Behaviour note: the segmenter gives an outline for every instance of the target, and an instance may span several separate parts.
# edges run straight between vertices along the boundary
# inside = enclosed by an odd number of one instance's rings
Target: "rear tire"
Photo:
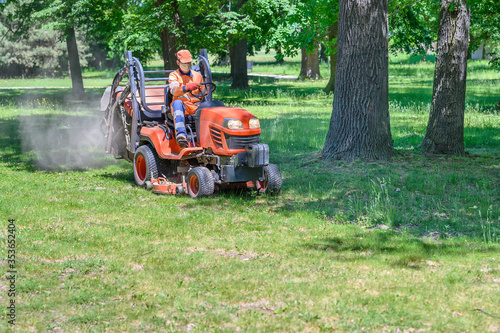
[[[214,192],[214,179],[211,173],[208,168],[204,167],[195,167],[188,173],[187,182],[187,186],[189,195],[193,198],[198,198],[204,196],[211,196]]]
[[[282,179],[281,174],[277,165],[273,164],[270,164],[264,167],[264,181],[259,181],[261,180],[256,181],[256,188],[259,193],[263,193],[272,195],[276,195],[280,192],[282,184]]]
[[[141,187],[145,186],[146,182],[151,182],[152,178],[158,179],[158,169],[157,154],[151,146],[147,145],[143,145],[138,148],[134,156],[134,176],[136,184]]]

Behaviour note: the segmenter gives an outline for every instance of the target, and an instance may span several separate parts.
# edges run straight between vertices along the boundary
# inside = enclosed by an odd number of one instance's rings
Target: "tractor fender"
[[[160,152],[162,144],[166,139],[166,137],[165,133],[161,128],[157,127],[154,128],[142,127],[140,133],[140,141],[143,142],[147,142],[151,144],[157,152]]]

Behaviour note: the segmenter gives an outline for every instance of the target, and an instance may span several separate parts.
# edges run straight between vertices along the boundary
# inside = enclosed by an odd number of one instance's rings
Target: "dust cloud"
[[[74,114],[60,113],[25,116],[20,117],[19,135],[23,152],[31,155],[38,168],[44,170],[86,170],[100,167],[114,162],[114,159],[104,152],[104,138],[99,126],[102,115],[97,110],[95,115],[90,116],[77,110]]]

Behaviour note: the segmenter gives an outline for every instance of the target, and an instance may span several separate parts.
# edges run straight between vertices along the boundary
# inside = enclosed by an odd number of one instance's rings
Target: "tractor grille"
[[[210,133],[213,141],[216,147],[221,148],[223,147],[222,142],[222,134],[220,130],[210,127]]]
[[[226,144],[227,142],[228,149],[245,149],[245,145],[256,144],[259,142],[260,134],[249,136],[232,136],[225,134]]]

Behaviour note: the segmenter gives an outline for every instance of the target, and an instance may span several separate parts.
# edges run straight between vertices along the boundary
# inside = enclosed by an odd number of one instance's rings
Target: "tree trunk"
[[[235,46],[231,46],[229,48],[230,66],[230,78],[233,79],[234,79],[235,75],[235,68],[233,62],[235,58]],[[229,43],[230,45],[232,44],[233,36],[229,36]]]
[[[247,39],[243,39],[236,44],[237,45],[232,46],[230,51],[231,57],[231,68],[232,82],[231,89],[248,89],[249,87],[248,83],[247,64],[246,58],[247,52]]]
[[[284,63],[284,56],[281,50],[278,50],[276,51],[278,60],[276,61],[279,65],[280,64]]]
[[[302,48],[302,57],[301,66],[300,77],[304,79],[306,78],[315,80],[320,78],[319,59],[319,45],[317,41],[315,41],[314,44],[315,49],[313,53],[307,54],[306,48]]]
[[[231,47],[230,45],[231,69],[232,84],[231,87],[233,89],[249,89],[248,81],[247,64],[246,58],[247,52],[247,40],[248,39],[244,38]],[[237,12],[241,12],[242,6],[249,0],[237,0]],[[230,36],[230,44],[233,37],[235,36]]]
[[[70,75],[72,82],[72,94],[75,99],[83,99],[85,96],[85,92],[83,82],[82,74],[80,64],[77,44],[75,31],[73,27],[67,29],[66,34],[66,40],[68,56],[69,64],[69,69]]]
[[[335,78],[337,58],[337,53],[336,49],[337,47],[337,43],[336,43],[332,45],[331,44],[330,65],[330,77],[329,81],[327,85],[324,89],[323,91],[328,94],[331,92],[334,92]],[[329,30],[329,35],[328,35],[330,43],[336,38],[337,38],[338,32],[338,21],[334,23],[334,24]]]
[[[163,28],[160,32],[160,36],[162,49],[162,53],[164,64],[164,69],[168,70],[177,68],[176,55],[178,48],[186,48],[186,37],[184,31],[184,27],[179,12],[178,1],[176,0],[171,1],[165,0],[158,0],[154,3],[156,7],[161,7],[168,6],[164,9],[169,13],[169,17],[163,18],[167,21],[168,26]]]
[[[329,129],[323,149],[322,156],[327,159],[334,159],[353,160],[357,158],[371,160],[386,159],[393,155],[393,146],[388,108],[388,0],[340,0],[339,7],[337,68],[335,82],[335,91],[332,114]]]
[[[326,50],[326,46],[322,43],[320,45],[319,61],[324,63],[328,63],[328,58],[325,51]]]
[[[464,154],[464,118],[467,66],[468,44],[470,21],[470,10],[467,6],[465,0],[460,0],[456,2],[452,0],[441,0],[440,5],[438,40],[433,89],[433,94],[429,119],[425,136],[420,146],[425,152],[435,154]]]
[[[176,61],[177,60],[176,55],[177,50],[176,41],[177,38],[175,34],[169,33],[169,30],[165,28],[160,32],[160,36],[162,49],[162,54],[164,66],[164,70],[170,70],[178,68]]]

